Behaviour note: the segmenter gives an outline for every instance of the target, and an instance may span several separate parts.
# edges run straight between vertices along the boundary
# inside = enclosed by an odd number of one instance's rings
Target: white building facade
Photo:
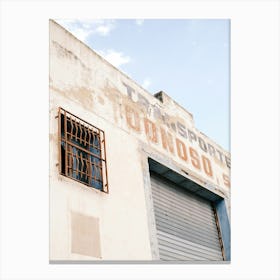
[[[50,20],[50,136],[50,262],[69,261],[181,261],[187,262],[202,261],[230,262],[230,154],[217,144],[195,128],[192,115],[163,92],[152,95],[123,73],[109,63],[55,22]]]

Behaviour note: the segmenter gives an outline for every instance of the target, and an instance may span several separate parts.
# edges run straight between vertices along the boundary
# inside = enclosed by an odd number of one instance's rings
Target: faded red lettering
[[[191,160],[192,165],[196,168],[199,169],[201,169],[200,160],[199,161],[199,156],[196,150],[190,147],[189,149]]]
[[[210,160],[204,156],[202,156],[202,161],[204,172],[210,177],[214,176],[213,175],[211,164]]]
[[[225,174],[223,174],[224,185],[228,187],[230,187],[230,180],[229,176],[228,176]]]
[[[153,142],[157,143],[158,139],[157,138],[157,132],[155,124],[153,122],[146,118],[144,118],[145,131],[146,133],[147,138]]]
[[[170,133],[166,132],[163,128],[160,129],[161,135],[162,145],[164,149],[169,150],[173,155],[174,153],[174,148],[173,139]]]
[[[126,119],[129,126],[133,129],[138,132],[140,131],[140,120],[138,112],[137,112],[130,107],[126,106]]]
[[[177,137],[176,140],[177,153],[180,158],[186,161],[187,161],[187,153],[185,144],[180,140]]]

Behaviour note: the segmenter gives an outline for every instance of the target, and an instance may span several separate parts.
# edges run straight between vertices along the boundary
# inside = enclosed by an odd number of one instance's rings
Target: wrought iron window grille
[[[105,135],[103,131],[67,111],[60,107],[58,112],[59,158],[59,170],[61,174],[86,185],[102,191],[108,193],[107,167],[106,162]]]

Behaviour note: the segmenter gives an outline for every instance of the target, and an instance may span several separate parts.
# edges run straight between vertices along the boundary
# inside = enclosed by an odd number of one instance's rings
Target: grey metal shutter
[[[158,177],[151,176],[152,193],[156,224],[160,258],[162,260],[223,260],[213,208],[210,202],[183,189]]]

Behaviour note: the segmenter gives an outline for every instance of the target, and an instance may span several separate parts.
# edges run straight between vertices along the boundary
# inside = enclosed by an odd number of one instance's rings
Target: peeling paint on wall
[[[50,86],[50,89],[57,92],[62,96],[66,97],[82,105],[85,109],[92,110],[94,109],[94,98],[93,100],[94,91],[88,89],[84,87],[77,88],[79,87],[73,88],[74,87],[68,88],[60,89],[56,87],[52,86]]]
[[[158,93],[156,98],[123,73],[114,67],[56,23],[51,22],[50,45],[50,211],[51,259],[64,260],[72,259],[87,260],[97,259],[112,260],[145,260],[158,259],[156,235],[150,243],[150,237],[153,233],[149,223],[155,224],[150,217],[152,205],[146,205],[151,198],[149,176],[148,156],[157,159],[182,176],[191,177],[193,181],[211,191],[223,194],[228,200],[230,181],[230,154],[209,138],[195,128],[193,116],[163,92]],[[58,131],[57,113],[60,106],[106,132],[106,158],[108,155],[108,174],[110,191],[109,195],[83,185],[59,174]]]

